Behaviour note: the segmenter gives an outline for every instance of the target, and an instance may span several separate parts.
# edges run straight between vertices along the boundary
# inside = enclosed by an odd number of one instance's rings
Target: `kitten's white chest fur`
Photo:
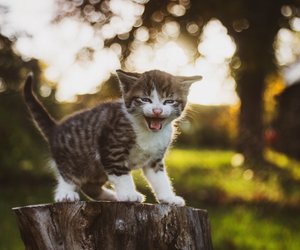
[[[131,169],[141,168],[150,164],[151,162],[162,158],[167,148],[171,141],[172,133],[172,125],[168,123],[168,125],[161,130],[162,131],[154,132],[145,130],[136,125],[134,127],[136,134],[136,145],[130,150],[129,161],[129,165]]]

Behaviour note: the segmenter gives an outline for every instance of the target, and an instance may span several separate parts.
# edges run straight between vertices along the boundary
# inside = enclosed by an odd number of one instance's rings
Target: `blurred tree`
[[[220,13],[218,17],[227,28],[229,33],[234,39],[237,45],[237,56],[241,62],[241,66],[236,73],[237,91],[241,101],[239,120],[239,125],[238,148],[244,155],[247,160],[255,163],[263,160],[263,96],[266,78],[271,72],[275,70],[275,61],[273,45],[277,33],[280,28],[281,8],[284,2],[280,0],[274,1],[237,1],[233,0],[223,12],[219,6]]]
[[[213,18],[219,19],[227,29],[237,45],[237,53],[234,62],[239,61],[241,66],[234,72],[237,84],[237,91],[241,101],[239,121],[238,150],[243,153],[246,159],[253,162],[263,161],[263,95],[265,87],[265,80],[269,73],[274,72],[276,68],[273,43],[279,29],[284,26],[288,27],[288,19],[281,14],[291,9],[291,14],[284,13],[287,18],[299,14],[299,0],[272,0],[267,1],[255,0],[205,0],[201,1],[195,0],[164,1],[158,0],[147,1],[137,0],[132,2],[143,4],[145,8],[142,16],[128,33],[116,35],[105,41],[107,46],[116,42],[122,45],[123,51],[123,60],[130,54],[130,46],[134,39],[134,31],[142,25],[148,28],[150,35],[148,43],[153,42],[157,34],[166,22],[173,21],[177,22],[181,28],[181,35],[196,48],[199,41],[199,33],[204,25]],[[109,8],[109,1],[78,1],[60,0],[60,4],[68,4],[70,8],[60,8],[59,18],[71,15],[76,15],[96,28],[101,29],[102,25],[109,22],[113,14]],[[106,17],[97,22],[91,17],[96,13],[101,13]]]
[[[293,12],[285,16],[290,16],[297,15],[299,5],[299,1],[287,0],[265,1],[253,0],[255,1],[239,0],[232,0],[225,3],[222,1],[215,1],[216,5],[214,7],[217,11],[216,16],[227,28],[229,33],[233,38],[237,45],[237,56],[241,63],[241,67],[235,72],[237,85],[237,91],[241,101],[239,120],[239,125],[238,148],[244,155],[247,160],[254,163],[263,160],[263,95],[265,88],[265,83],[268,76],[276,70],[274,42],[277,34],[281,27],[288,27],[288,19],[281,14],[288,8]]]

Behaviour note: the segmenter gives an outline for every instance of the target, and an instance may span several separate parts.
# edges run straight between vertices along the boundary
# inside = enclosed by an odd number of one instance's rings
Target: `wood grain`
[[[155,205],[134,203],[118,202],[88,202],[81,201],[77,202],[70,202],[38,205],[14,208],[22,239],[27,250],[61,250],[77,249],[132,250],[188,249],[207,250],[211,250],[212,246],[208,216],[207,212],[203,210],[186,207],[179,207],[160,204]]]

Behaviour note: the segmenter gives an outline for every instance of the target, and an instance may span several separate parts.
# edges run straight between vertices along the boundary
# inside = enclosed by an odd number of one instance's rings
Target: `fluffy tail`
[[[33,80],[33,75],[34,74],[30,73],[27,78],[25,83],[24,90],[24,98],[27,106],[30,111],[30,112],[37,127],[45,138],[47,141],[51,138],[53,131],[54,127],[56,126],[56,122],[55,121],[47,111],[41,103],[33,92],[32,86]]]

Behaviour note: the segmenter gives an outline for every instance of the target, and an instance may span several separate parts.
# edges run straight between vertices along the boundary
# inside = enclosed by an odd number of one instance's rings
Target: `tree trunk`
[[[272,5],[267,1],[252,0],[254,1],[240,1],[243,12],[238,8],[231,8],[224,18],[227,22],[225,24],[228,29],[229,34],[234,38],[237,46],[237,55],[241,62],[240,68],[235,72],[237,85],[237,90],[241,103],[239,122],[238,150],[244,154],[245,160],[254,167],[259,166],[264,162],[263,152],[264,148],[263,133],[264,132],[263,115],[264,109],[263,96],[265,89],[265,81],[268,75],[276,70],[273,44],[279,28],[279,21],[282,17],[281,10],[282,5],[281,1],[273,1]],[[237,16],[229,22],[228,15],[233,10],[232,16]],[[236,20],[236,25],[242,30],[236,30],[233,24]],[[243,30],[242,25],[245,25]]]
[[[273,60],[272,47],[275,35],[273,30],[269,31],[265,36],[261,36],[267,28],[261,28],[261,30],[255,31],[250,31],[246,34],[236,35],[235,39],[239,47],[239,56],[242,63],[242,67],[237,74],[237,92],[240,98],[241,104],[239,118],[238,150],[244,155],[246,161],[254,167],[259,165],[264,162],[263,152],[264,148],[263,134],[264,130],[263,117],[264,108],[263,97],[265,89],[265,80],[271,69],[274,64]]]
[[[239,96],[241,100],[241,104],[239,118],[239,128],[238,145],[238,149],[244,156],[247,162],[254,165],[263,162],[263,150],[264,146],[263,141],[263,105],[264,79],[264,74],[260,72],[243,72],[240,76],[238,83],[238,90]]]
[[[156,205],[120,202],[79,202],[56,203],[44,205],[28,206],[13,209],[17,216],[17,220],[21,234],[22,239],[25,245],[26,249],[56,250],[65,249],[103,249],[107,250],[114,249],[126,250],[137,249],[149,250],[178,249],[195,249],[208,250],[212,249],[210,230],[207,212],[203,210],[186,207],[179,207],[160,204]]]

